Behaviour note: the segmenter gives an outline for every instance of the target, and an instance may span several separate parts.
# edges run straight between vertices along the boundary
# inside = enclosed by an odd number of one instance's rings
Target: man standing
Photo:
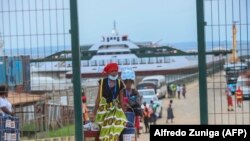
[[[177,84],[177,89],[178,99],[180,99],[181,89],[181,88],[180,84]]]
[[[182,94],[185,99],[186,97],[186,86],[187,85],[183,84],[182,89]]]
[[[240,90],[240,86],[239,86],[235,93],[236,95],[236,99],[238,107],[241,107],[242,103],[243,93],[241,89]]]

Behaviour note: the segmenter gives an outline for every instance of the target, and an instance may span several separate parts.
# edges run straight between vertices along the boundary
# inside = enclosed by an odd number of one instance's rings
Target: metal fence
[[[9,85],[9,99],[13,105],[16,113],[20,120],[20,133],[21,139],[40,138],[75,135],[80,140],[81,129],[75,133],[75,129],[80,129],[82,125],[73,123],[81,120],[81,112],[77,112],[78,116],[74,116],[75,110],[79,110],[80,100],[78,98],[80,94],[80,80],[79,45],[77,13],[77,4],[75,0],[0,0],[0,72],[0,84]],[[238,84],[237,78],[249,67],[249,10],[250,2],[247,0],[207,0],[201,1],[197,0],[198,38],[198,53],[190,54],[183,54],[187,57],[193,57],[199,60],[199,67],[183,70],[166,72],[161,70],[157,72],[166,76],[167,83],[171,83],[182,84],[196,81],[199,76],[200,83],[200,112],[201,124],[250,124],[250,104],[249,100],[243,100],[241,105],[237,106],[236,93],[236,89],[238,85],[242,86],[241,82]],[[227,86],[235,94],[230,97],[233,99],[232,106],[233,111],[229,110],[228,103],[229,96],[226,94]],[[92,52],[83,52],[87,56],[81,56],[82,59],[90,57]],[[138,82],[146,75],[153,74],[149,72],[138,77]],[[67,72],[71,72],[72,79],[66,79]],[[221,52],[225,51],[232,52],[228,55]],[[205,54],[210,51],[219,53]],[[203,34],[203,29],[206,36],[199,36]],[[164,57],[161,51],[157,52]],[[73,59],[74,63],[68,63]],[[149,54],[140,53],[146,56]],[[243,94],[248,92],[246,89]],[[230,67],[226,66],[231,63]]]
[[[70,17],[70,0],[0,0],[0,29],[1,47],[0,51],[1,61],[1,65],[0,84],[8,85],[9,89],[9,99],[13,105],[16,116],[20,118],[20,133],[21,139],[38,138],[44,138],[54,136],[70,136],[74,135],[74,108],[72,84],[71,80],[66,80],[65,73],[73,67],[64,62],[54,61],[46,61],[46,57],[57,52],[68,50],[71,50]],[[59,56],[61,59],[67,56]]]
[[[249,36],[250,30],[249,26],[250,12],[249,10],[250,6],[250,2],[247,0],[204,0],[205,23],[205,34],[206,50],[229,50],[233,53],[223,56],[221,55],[217,57],[223,58],[226,62],[221,63],[221,71],[214,73],[209,77],[207,79],[208,122],[208,124],[250,124],[250,110],[249,95],[250,93],[248,84],[246,84],[247,80],[241,80],[238,76],[243,76],[244,72],[249,68],[249,53],[250,41]],[[236,104],[239,102],[239,98],[237,101],[237,91],[239,85],[243,93],[243,100],[241,104]],[[231,96],[227,95],[229,94],[227,90],[230,90]],[[217,65],[212,66],[216,67]]]

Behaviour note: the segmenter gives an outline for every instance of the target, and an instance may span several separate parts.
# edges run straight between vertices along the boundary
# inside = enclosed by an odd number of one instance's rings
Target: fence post
[[[198,55],[199,73],[199,91],[200,109],[200,124],[205,125],[203,124],[208,124],[208,110],[207,93],[206,70],[206,63],[205,44],[205,32],[204,25],[205,27],[204,14],[204,1],[202,0],[196,0],[196,4],[197,22],[197,31],[198,49]]]
[[[78,141],[83,141],[82,122],[82,116],[81,97],[81,82],[80,63],[80,57],[79,40],[78,23],[77,4],[77,0],[70,0],[70,12],[71,30],[71,39],[72,57],[73,76],[73,80],[74,104],[75,122],[75,140]]]

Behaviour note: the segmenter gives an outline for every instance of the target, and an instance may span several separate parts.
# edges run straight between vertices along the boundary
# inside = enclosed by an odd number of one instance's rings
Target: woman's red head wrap
[[[82,96],[82,102],[85,103],[86,101],[86,96]]]
[[[108,74],[114,71],[118,71],[118,64],[116,63],[110,63],[106,65],[103,71],[103,73],[108,73]]]

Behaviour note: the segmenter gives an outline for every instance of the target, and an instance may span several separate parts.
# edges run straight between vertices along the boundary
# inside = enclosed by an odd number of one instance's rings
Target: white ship
[[[197,55],[191,56],[186,52],[167,46],[157,46],[151,43],[136,43],[129,40],[127,35],[118,35],[115,24],[111,35],[103,36],[101,41],[89,47],[81,47],[81,76],[84,78],[90,78],[103,76],[102,72],[105,65],[110,62],[115,62],[119,64],[119,70],[121,71],[124,69],[133,69],[137,75],[162,74],[166,75],[167,74],[187,73],[198,72],[198,62]],[[33,61],[32,66],[32,74],[42,76],[51,76],[61,78],[66,76],[66,78],[72,78],[72,70],[71,51],[61,51],[40,60],[38,59]],[[224,57],[211,55],[207,55],[207,64],[213,65],[223,60]]]

